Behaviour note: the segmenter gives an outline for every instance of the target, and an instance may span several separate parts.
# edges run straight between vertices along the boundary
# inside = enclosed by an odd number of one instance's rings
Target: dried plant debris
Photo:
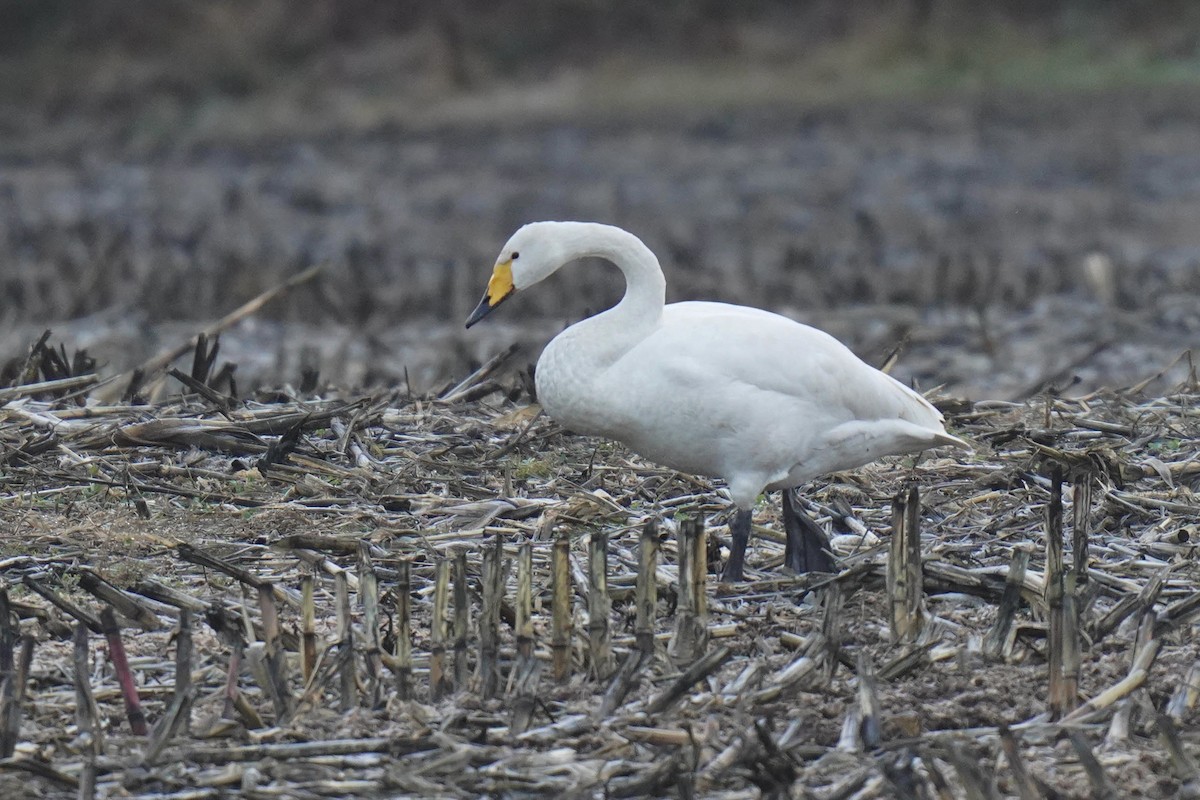
[[[167,403],[89,397],[89,367],[44,347],[0,401],[0,797],[429,796],[464,797],[1163,797],[1197,786],[1200,600],[1200,393],[1194,381],[1158,398],[1110,391],[1073,399],[944,403],[954,432],[974,442],[974,454],[889,459],[815,482],[802,496],[840,554],[839,575],[787,575],[773,503],[761,506],[745,584],[717,585],[728,532],[720,486],[646,463],[615,444],[575,436],[510,398],[521,394],[485,369],[436,398],[264,395],[254,401],[212,386],[212,350],[198,346],[194,368]],[[905,526],[905,544],[888,546],[897,520]]]

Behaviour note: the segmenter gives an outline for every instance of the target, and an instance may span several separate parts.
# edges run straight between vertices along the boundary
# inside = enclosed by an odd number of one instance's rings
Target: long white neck
[[[623,299],[614,307],[569,327],[548,344],[538,362],[536,377],[538,397],[551,416],[578,432],[610,435],[624,423],[605,402],[596,402],[601,394],[611,401],[613,391],[625,391],[629,388],[613,384],[607,370],[661,326],[665,303],[665,279],[655,255],[634,235],[615,227],[592,223],[550,223],[557,227],[553,237],[559,248],[550,263],[564,264],[579,258],[598,257],[614,263],[625,275],[626,289]]]
[[[564,263],[583,257],[600,257],[616,265],[623,272],[626,282],[626,291],[621,301],[614,307],[593,318],[614,326],[620,325],[633,332],[658,327],[665,303],[665,279],[656,256],[639,238],[617,227],[594,223],[559,223],[564,231],[566,249]]]

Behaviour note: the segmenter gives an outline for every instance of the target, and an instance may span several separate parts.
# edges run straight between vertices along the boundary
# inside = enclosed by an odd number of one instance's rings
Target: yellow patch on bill
[[[512,275],[511,260],[507,260],[496,265],[487,287],[487,297],[489,305],[494,306],[514,290]]]

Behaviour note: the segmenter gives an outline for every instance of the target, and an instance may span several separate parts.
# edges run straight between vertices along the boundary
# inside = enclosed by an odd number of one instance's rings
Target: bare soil
[[[466,333],[459,324],[477,299],[499,246],[519,224],[541,218],[582,218],[617,223],[641,235],[661,257],[672,300],[704,298],[761,305],[825,327],[875,364],[908,339],[898,375],[973,397],[1024,397],[1048,383],[1080,392],[1133,384],[1200,341],[1200,162],[1195,157],[1196,89],[1158,89],[1044,95],[992,93],[748,109],[671,108],[661,113],[565,113],[552,96],[542,112],[523,95],[519,113],[411,125],[333,120],[320,132],[201,133],[171,126],[152,148],[101,137],[68,147],[10,138],[0,177],[0,286],[7,301],[0,322],[0,356],[19,358],[48,324],[70,345],[86,347],[113,371],[125,369],[196,327],[313,263],[325,263],[324,276],[225,336],[226,357],[239,365],[242,388],[296,381],[303,366],[315,367],[336,386],[433,388],[518,339],[531,362],[552,332],[620,297],[619,275],[596,264],[573,267],[508,305],[496,326]]]

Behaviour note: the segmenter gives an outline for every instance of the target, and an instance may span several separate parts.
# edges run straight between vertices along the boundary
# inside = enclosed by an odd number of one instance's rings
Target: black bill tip
[[[511,292],[503,296],[493,304],[490,302],[488,294],[485,294],[479,303],[466,320],[465,327],[469,329],[501,305],[511,294]]]

